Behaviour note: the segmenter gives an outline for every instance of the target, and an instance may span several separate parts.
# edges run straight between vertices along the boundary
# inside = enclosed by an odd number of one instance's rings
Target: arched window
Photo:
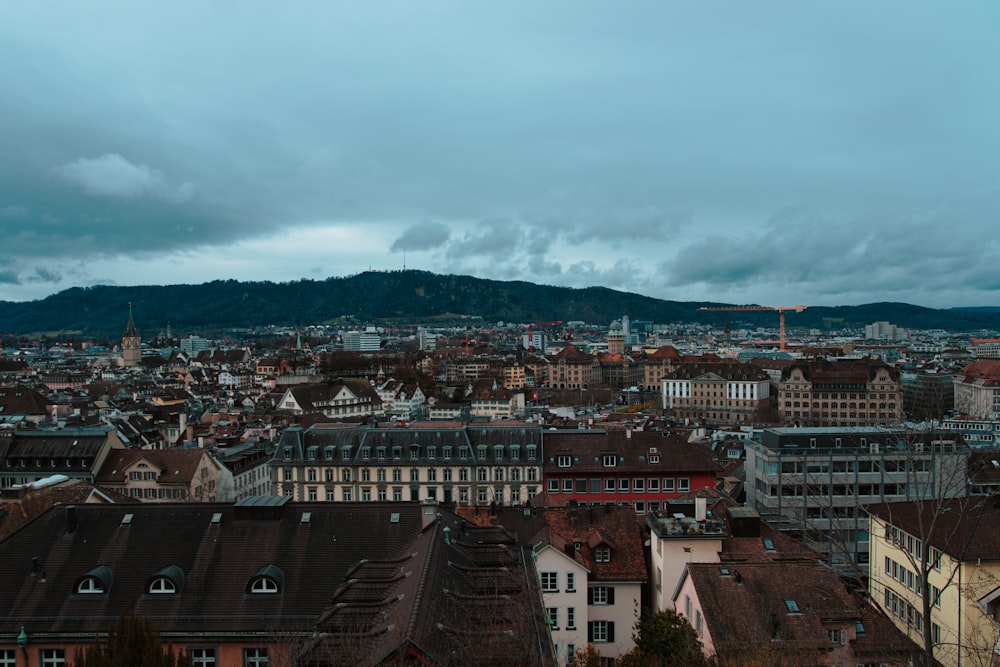
[[[254,579],[251,583],[250,592],[253,593],[262,593],[271,594],[280,592],[276,581],[267,576],[262,576]]]
[[[176,586],[173,581],[166,577],[161,576],[153,579],[150,583],[147,592],[151,594],[176,594],[177,591]]]
[[[179,593],[183,587],[184,577],[184,573],[182,569],[175,565],[170,565],[161,569],[151,578],[147,581],[146,588],[146,593],[153,595],[175,595]]]
[[[111,569],[106,566],[99,566],[92,569],[78,579],[74,587],[75,594],[90,595],[106,594],[110,590],[113,579],[113,575]]]
[[[273,564],[269,564],[259,569],[251,579],[247,588],[247,593],[255,595],[274,595],[281,594],[283,590],[284,576],[282,570]]]
[[[103,584],[97,577],[87,576],[79,581],[76,588],[76,592],[82,594],[102,594],[106,592]]]

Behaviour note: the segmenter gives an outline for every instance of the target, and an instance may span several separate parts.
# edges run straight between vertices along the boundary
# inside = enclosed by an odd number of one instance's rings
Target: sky
[[[1000,305],[1000,73],[1000,2],[985,0],[946,5],[920,0],[809,2],[524,0],[399,0],[263,2],[91,0],[82,4],[37,0],[0,6],[0,300],[31,301],[73,286],[199,283],[217,279],[292,281],[404,268],[574,287],[601,286],[672,300],[768,305],[844,305],[896,301],[934,307]]]

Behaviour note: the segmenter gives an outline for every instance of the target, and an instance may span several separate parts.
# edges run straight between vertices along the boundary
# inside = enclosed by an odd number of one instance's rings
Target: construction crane
[[[786,351],[785,326],[785,310],[790,311],[801,312],[808,307],[803,305],[795,306],[780,306],[774,307],[754,305],[745,305],[743,306],[707,307],[700,307],[699,310],[706,311],[779,311],[779,347],[780,351]]]

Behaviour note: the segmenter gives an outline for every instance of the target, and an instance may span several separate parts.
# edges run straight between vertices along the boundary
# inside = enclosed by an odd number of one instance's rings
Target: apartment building
[[[292,426],[284,431],[271,461],[275,493],[299,500],[330,502],[428,500],[467,505],[521,504],[526,502],[542,491],[542,454],[541,431],[539,426],[449,425],[420,424],[407,427],[376,427],[347,425],[319,424],[306,429]]]
[[[998,638],[1000,607],[1000,507],[997,496],[985,498],[958,498],[941,501],[931,500],[874,505],[868,508],[870,513],[871,555],[869,583],[872,600],[882,608],[898,628],[921,647],[925,647],[924,637],[928,628],[934,659],[946,667],[965,665],[995,665],[1000,663],[1000,644]]]
[[[865,358],[830,361],[824,359],[798,360],[782,372],[778,387],[778,410],[785,423],[798,426],[854,426],[899,424],[903,415],[902,385],[898,370],[877,359]]]
[[[545,446],[544,471],[547,492],[551,502],[587,505],[619,504],[631,506],[638,515],[658,510],[666,500],[706,486],[714,488],[719,469],[707,448],[688,442],[684,434],[656,431],[615,431],[566,429],[542,432]]]
[[[837,569],[867,568],[869,560],[869,540],[867,516],[862,508],[866,504],[923,498],[930,495],[946,497],[963,495],[966,491],[968,450],[957,435],[942,436],[942,432],[916,432],[880,427],[829,428],[799,427],[764,429],[758,439],[747,441],[746,480],[747,505],[756,509],[768,520],[781,521],[783,526],[801,536],[808,544],[823,553]]]
[[[766,371],[749,363],[720,363],[709,364],[682,363],[675,370],[663,374],[662,385],[663,407],[665,412],[677,419],[712,424],[730,424],[749,423],[762,421],[770,405],[770,381]]]
[[[604,506],[597,507],[523,508],[467,508],[459,513],[476,524],[501,526],[519,536],[522,543],[533,547],[547,617],[559,664],[572,665],[576,650],[592,643],[605,659],[614,660],[635,647],[632,632],[636,610],[641,606],[643,585],[647,582],[642,529],[638,517],[628,507]]]
[[[109,454],[95,477],[97,485],[144,502],[228,502],[234,500],[235,486],[232,472],[215,460],[205,449],[198,448],[188,449],[172,448],[161,450],[142,450],[136,449],[116,450]]]
[[[319,413],[331,418],[346,418],[378,414],[382,413],[382,403],[377,392],[366,379],[344,378],[335,381],[314,383],[288,386],[276,404],[276,409],[295,415],[313,413]]]
[[[964,367],[962,371],[954,376],[954,406],[957,413],[976,419],[996,419],[1000,413],[1000,359],[980,359]]]

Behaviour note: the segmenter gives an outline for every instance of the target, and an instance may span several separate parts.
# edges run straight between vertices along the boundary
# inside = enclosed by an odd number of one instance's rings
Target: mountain
[[[499,281],[410,270],[393,272],[367,272],[347,277],[296,281],[290,283],[218,281],[197,285],[144,286],[100,286],[69,289],[34,302],[0,302],[0,331],[3,335],[44,333],[50,336],[118,338],[124,330],[131,302],[139,329],[146,338],[169,327],[178,332],[207,332],[275,325],[294,326],[327,323],[346,317],[362,323],[390,320],[417,322],[441,321],[466,316],[480,316],[487,322],[581,321],[604,324],[628,314],[633,321],[730,323],[777,327],[776,312],[702,312],[699,307],[727,304],[669,301],[598,287],[579,289],[541,285],[520,281]],[[862,326],[877,321],[888,321],[905,328],[936,328],[960,331],[995,330],[1000,328],[1000,311],[986,309],[939,310],[898,303],[876,303],[857,306],[811,307],[801,313],[787,312],[786,323],[791,328],[804,327],[825,329]]]

